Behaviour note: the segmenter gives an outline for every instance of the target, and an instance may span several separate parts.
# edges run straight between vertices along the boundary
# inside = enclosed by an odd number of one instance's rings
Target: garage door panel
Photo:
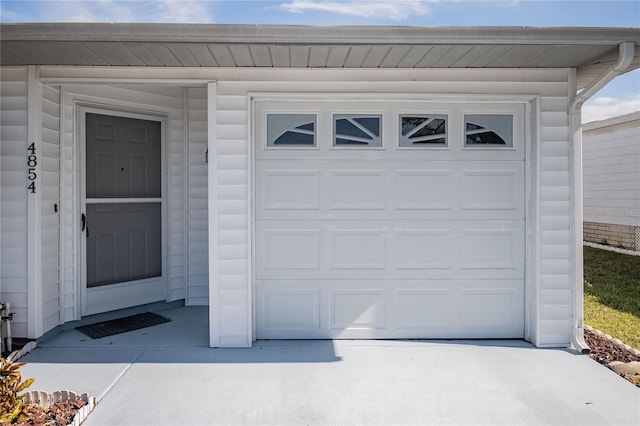
[[[476,338],[523,337],[523,319],[519,307],[524,301],[521,280],[463,280],[258,280],[257,306],[258,326],[257,333],[260,338]]]
[[[509,269],[521,271],[523,264],[523,255],[524,248],[520,236],[521,236],[522,226],[517,227],[496,229],[462,229],[460,233],[460,267],[465,270],[474,269],[485,269],[498,270]]]
[[[384,329],[388,327],[386,319],[386,302],[385,291],[382,287],[381,289],[358,289],[336,290],[329,290],[329,301],[330,322],[329,327],[333,330],[368,329]]]
[[[461,185],[460,208],[463,210],[511,210],[520,212],[522,208],[522,200],[523,194],[520,188],[523,181],[523,176],[520,170],[512,169],[506,170],[461,170]]]
[[[262,324],[264,324],[264,330],[293,330],[320,331],[320,291],[316,289],[297,289],[277,290],[266,290],[261,298],[262,308],[258,310],[258,314],[262,316]]]
[[[390,194],[392,194],[393,200],[392,204],[396,210],[452,210],[456,207],[457,193],[457,188],[452,183],[455,177],[453,169],[441,170],[421,170],[399,169],[392,173],[391,188]]]
[[[256,219],[379,219],[384,220],[413,219],[519,219],[524,217],[524,196],[521,189],[524,185],[524,168],[521,162],[505,161],[483,162],[386,162],[363,160],[354,164],[349,162],[309,161],[266,161],[258,163],[256,174]]]
[[[387,197],[386,170],[330,170],[327,174],[328,182],[327,187],[329,192],[327,210],[331,211],[338,210],[385,210],[387,207]]]
[[[396,269],[403,270],[436,269],[451,271],[455,266],[453,261],[456,245],[456,236],[453,229],[439,228],[441,229],[395,229],[395,238],[390,239],[392,262]]]
[[[452,328],[454,307],[453,302],[454,296],[451,289],[396,289],[394,301],[395,305],[394,310],[397,314],[395,325],[396,329],[439,329],[448,330]]]
[[[521,287],[514,283],[510,288],[490,288],[486,286],[482,288],[467,288],[463,290],[459,306],[465,313],[461,318],[460,326],[471,334],[487,334],[492,330],[500,330],[507,335],[509,331],[516,333],[524,327],[524,321],[520,307],[521,301],[524,297]],[[504,337],[504,335],[496,335],[496,337]],[[508,280],[505,284],[512,284]],[[475,287],[481,287],[474,283]]]
[[[263,242],[264,246],[260,248],[264,251],[263,261],[263,268],[266,270],[289,270],[293,269],[320,270],[320,230],[316,229],[273,229],[263,231]]]
[[[264,187],[261,207],[266,210],[318,210],[321,208],[320,201],[320,170],[264,170],[261,175]]]
[[[387,233],[386,229],[328,229],[329,238],[328,251],[327,256],[330,260],[329,269],[334,270],[368,270],[366,269],[384,270],[387,265],[387,251],[386,247],[387,243]]]
[[[474,277],[483,278],[520,278],[524,276],[524,244],[521,237],[524,231],[524,221],[489,220],[463,221],[459,220],[439,221],[409,221],[339,220],[322,222],[313,220],[295,221],[262,220],[256,223],[256,251],[257,255],[256,274],[257,279],[310,279],[315,278],[338,279],[397,279],[456,278]]]

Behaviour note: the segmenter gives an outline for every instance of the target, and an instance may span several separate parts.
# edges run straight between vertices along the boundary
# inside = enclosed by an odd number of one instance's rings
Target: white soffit
[[[45,23],[41,24],[1,24],[0,29],[1,65],[62,65],[85,66],[196,67],[375,68],[578,68],[579,87],[608,68],[618,59],[618,44],[628,40],[640,45],[640,28],[433,27],[355,26],[320,27],[306,26],[183,24]],[[629,70],[640,68],[640,49],[636,48],[636,56]]]

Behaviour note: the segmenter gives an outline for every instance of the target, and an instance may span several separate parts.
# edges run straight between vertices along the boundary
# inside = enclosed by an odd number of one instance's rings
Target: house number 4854
[[[27,160],[28,180],[28,184],[27,188],[29,193],[36,193],[36,183],[37,173],[36,175],[37,157],[36,152],[35,143],[31,143],[27,150]]]

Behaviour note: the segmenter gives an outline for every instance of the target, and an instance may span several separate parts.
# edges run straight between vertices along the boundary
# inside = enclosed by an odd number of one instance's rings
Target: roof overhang
[[[578,68],[578,87],[583,87],[617,61],[619,43],[630,41],[640,46],[640,28],[514,27],[430,27],[352,26],[321,27],[317,26],[225,25],[213,24],[45,23],[41,24],[1,24],[0,29],[0,64],[5,65],[128,66],[143,67],[246,67],[325,68]],[[636,48],[635,57],[627,71],[640,68],[640,49]]]

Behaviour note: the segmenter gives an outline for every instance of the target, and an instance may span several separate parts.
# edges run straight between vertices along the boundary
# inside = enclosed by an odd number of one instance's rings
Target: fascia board
[[[540,27],[422,27],[377,26],[316,26],[196,24],[85,23],[38,23],[34,24],[1,24],[0,32],[3,41],[88,41],[213,43],[230,44],[239,43],[301,45],[346,45],[369,44],[387,45],[396,44],[470,44],[511,45],[520,44],[613,45],[623,41],[633,41],[640,44],[640,28]]]

